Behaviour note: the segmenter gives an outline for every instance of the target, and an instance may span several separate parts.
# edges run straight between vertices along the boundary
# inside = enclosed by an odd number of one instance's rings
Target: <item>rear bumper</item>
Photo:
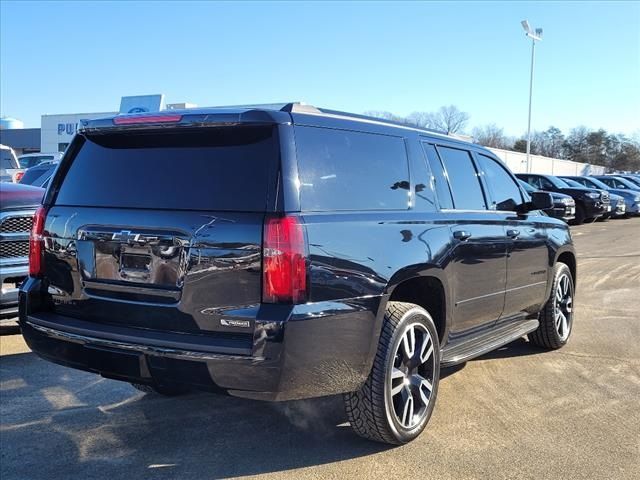
[[[139,329],[99,325],[46,312],[33,312],[28,291],[21,291],[20,324],[24,338],[31,349],[45,359],[66,366],[96,373],[108,378],[147,384],[180,383],[204,390],[225,391],[235,396],[266,400],[292,400],[356,391],[367,378],[374,356],[380,329],[379,319],[372,312],[377,311],[381,296],[337,302],[323,302],[294,306],[265,306],[287,308],[286,320],[276,318],[281,308],[265,308],[264,314],[271,313],[274,317],[257,320],[253,340],[245,352],[228,345],[226,350],[203,335],[186,335],[157,332],[143,336]]]
[[[11,265],[4,265],[0,266],[1,293],[0,296],[0,321],[18,316],[18,298],[19,286],[28,274],[28,263],[25,264]]]

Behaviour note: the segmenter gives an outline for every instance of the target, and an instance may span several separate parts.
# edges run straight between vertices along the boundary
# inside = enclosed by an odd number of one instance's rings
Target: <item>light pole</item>
[[[534,70],[535,42],[537,40],[541,41],[543,32],[542,28],[536,28],[535,31],[531,28],[527,20],[523,20],[521,23],[526,33],[526,36],[532,39],[531,61],[530,80],[529,100],[528,121],[527,135],[526,156],[526,164],[527,162],[526,170],[528,174],[531,169],[530,155],[531,139],[531,125],[532,103],[533,82]]]

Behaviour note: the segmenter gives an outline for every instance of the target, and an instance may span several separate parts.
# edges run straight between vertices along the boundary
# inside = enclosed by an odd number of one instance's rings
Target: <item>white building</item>
[[[74,113],[41,115],[41,129],[40,133],[41,139],[40,152],[63,152],[67,147],[81,124],[81,120],[88,120],[113,116],[119,113],[135,113],[159,111],[165,110],[164,95],[160,94],[152,95],[125,96],[121,98],[119,112]],[[196,104],[184,103],[166,105],[166,109],[187,108],[194,108]]]
[[[78,129],[81,120],[86,119],[93,119],[115,115],[119,112],[101,112],[97,113],[79,113],[65,114],[41,115],[41,144],[40,148],[41,152],[64,152]]]

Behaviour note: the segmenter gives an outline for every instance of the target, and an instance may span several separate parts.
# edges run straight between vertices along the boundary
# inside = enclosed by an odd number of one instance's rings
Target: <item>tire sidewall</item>
[[[430,315],[422,307],[415,306],[405,313],[395,330],[385,358],[384,391],[384,399],[385,413],[391,433],[402,443],[409,442],[418,436],[425,428],[431,416],[436,402],[439,383],[440,365],[440,348],[438,335],[433,321]],[[434,346],[433,355],[435,355],[433,388],[427,410],[422,420],[414,427],[410,429],[404,428],[398,421],[393,411],[393,403],[388,385],[390,380],[391,370],[394,361],[395,353],[407,328],[411,325],[417,323],[425,327],[431,336]]]
[[[549,308],[551,320],[554,322],[554,329],[553,331],[555,340],[559,345],[564,346],[568,341],[573,333],[574,321],[575,295],[574,280],[571,271],[567,265],[563,263],[558,263],[556,267],[552,289],[549,301],[550,303]],[[562,340],[555,326],[555,295],[560,279],[565,273],[568,277],[570,281],[569,286],[573,303],[572,311],[570,316],[569,325],[569,333],[566,338],[567,339]]]

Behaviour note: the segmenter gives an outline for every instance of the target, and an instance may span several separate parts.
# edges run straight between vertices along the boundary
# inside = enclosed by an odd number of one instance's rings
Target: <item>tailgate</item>
[[[233,330],[222,324],[220,319],[246,315],[261,302],[261,245],[263,214],[220,212],[161,212],[150,210],[123,210],[94,208],[52,207],[47,218],[47,236],[45,240],[45,269],[55,313],[88,321],[157,330],[194,333]]]
[[[110,131],[77,137],[59,168],[52,186],[45,226],[45,273],[55,313],[80,320],[130,327],[186,333],[249,332],[261,300],[261,248],[264,216],[274,209],[278,162],[277,129],[274,125],[132,131]]]

